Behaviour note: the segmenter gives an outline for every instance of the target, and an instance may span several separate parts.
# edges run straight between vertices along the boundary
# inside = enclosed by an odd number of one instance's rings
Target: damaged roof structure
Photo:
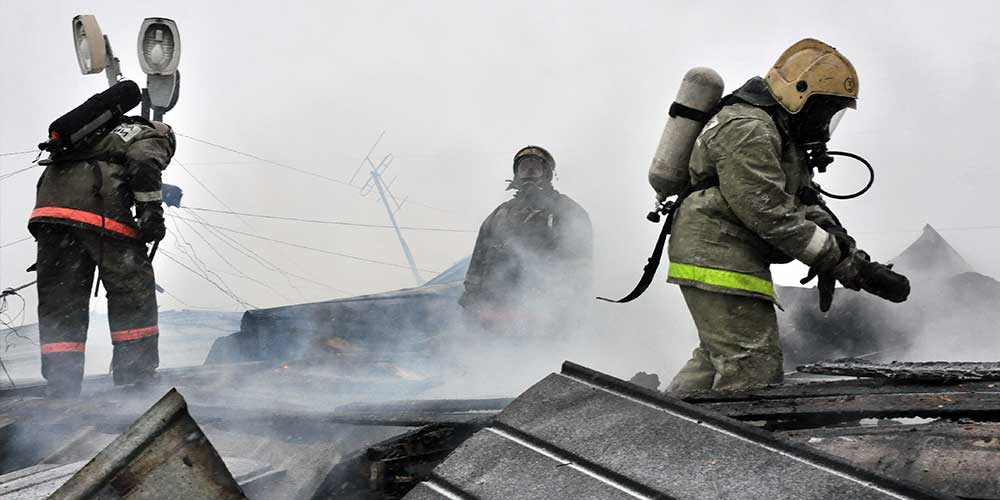
[[[203,366],[159,370],[160,378],[147,392],[114,390],[108,375],[87,376],[80,400],[43,399],[43,385],[26,384],[0,389],[0,500],[38,498],[270,498],[363,500],[509,498],[663,498],[686,499],[743,498],[929,498],[1000,499],[1000,370],[995,363],[887,363],[869,357],[829,360],[821,353],[855,356],[896,346],[897,337],[878,332],[878,314],[861,295],[840,289],[830,314],[842,314],[865,332],[844,337],[830,317],[819,317],[814,288],[779,290],[796,328],[788,339],[800,347],[793,358],[804,365],[783,385],[735,393],[703,393],[677,400],[651,389],[569,362],[516,397],[480,399],[420,399],[442,381],[412,356],[429,348],[433,322],[421,323],[417,337],[400,339],[385,320],[388,313],[415,318],[454,297],[454,280],[399,292],[245,313],[240,333],[220,338]],[[897,259],[899,266],[922,266],[927,258],[952,262],[947,271],[920,278],[951,285],[970,297],[962,306],[987,319],[1000,295],[1000,283],[975,272],[929,227],[921,238]],[[935,301],[918,297],[913,309],[924,317],[935,315]],[[874,345],[856,341],[864,335],[875,335]],[[365,317],[380,316],[373,327]]]

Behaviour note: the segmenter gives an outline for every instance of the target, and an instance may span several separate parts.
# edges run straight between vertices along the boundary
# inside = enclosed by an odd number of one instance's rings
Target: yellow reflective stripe
[[[752,292],[775,298],[775,294],[772,283],[768,280],[750,275],[731,271],[708,268],[680,263],[671,262],[668,271],[668,277],[681,280],[693,281],[715,286]]]

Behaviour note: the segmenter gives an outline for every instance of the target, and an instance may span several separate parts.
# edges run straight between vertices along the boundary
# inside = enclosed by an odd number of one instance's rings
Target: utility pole
[[[421,277],[412,253],[398,225],[395,214],[402,206],[391,192],[388,185],[384,183],[382,176],[393,160],[392,154],[387,154],[377,166],[373,163],[370,156],[384,135],[384,130],[373,145],[351,179],[351,183],[363,167],[367,166],[369,170],[369,179],[361,188],[361,195],[368,195],[372,190],[376,190],[394,229],[405,257],[415,280],[416,285],[422,285],[425,280]]]

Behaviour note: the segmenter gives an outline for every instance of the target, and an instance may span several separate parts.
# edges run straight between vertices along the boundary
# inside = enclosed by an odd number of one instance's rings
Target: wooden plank
[[[931,486],[943,492],[967,498],[1000,499],[1000,423],[970,423],[941,422],[932,424],[865,427],[829,428],[780,433],[791,440],[802,443],[842,458],[880,475]]]
[[[725,392],[708,392],[684,397],[685,401],[697,404],[719,402],[731,402],[827,396],[851,396],[889,394],[939,393],[970,392],[1000,392],[1000,382],[978,381],[947,384],[943,383],[934,384],[905,382],[900,382],[884,379],[852,379],[848,380],[791,385],[778,385],[747,391]]]
[[[747,420],[821,419],[831,417],[837,420],[849,420],[869,418],[927,417],[932,418],[968,418],[986,420],[1000,420],[1000,392],[923,392],[925,393],[871,394],[809,397],[733,402],[705,403],[698,406],[738,419]]]

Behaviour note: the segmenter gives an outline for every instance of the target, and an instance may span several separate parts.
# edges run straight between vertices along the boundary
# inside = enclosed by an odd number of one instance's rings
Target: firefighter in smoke
[[[165,235],[161,190],[161,171],[167,166],[175,150],[175,137],[169,125],[123,115],[139,103],[139,88],[134,82],[124,80],[52,123],[49,142],[39,146],[51,152],[37,187],[36,204],[27,226],[37,241],[38,314],[42,371],[51,397],[74,397],[80,395],[89,315],[89,292],[94,280],[94,269],[107,292],[109,321],[113,346],[112,376],[116,385],[142,384],[151,380],[158,365],[158,332],[154,274],[145,243],[160,241]]]
[[[755,77],[721,101],[719,111],[702,127],[687,165],[693,192],[679,205],[669,245],[669,282],[679,284],[698,331],[700,341],[691,358],[670,384],[671,392],[684,393],[706,390],[738,390],[782,381],[782,355],[774,306],[777,302],[769,269],[770,264],[798,260],[810,266],[810,275],[819,275],[821,292],[825,287],[832,296],[834,280],[853,290],[863,289],[895,302],[904,301],[909,293],[909,281],[886,266],[870,261],[827,208],[812,181],[812,170],[832,161],[825,153],[835,115],[856,105],[859,78],[850,62],[833,47],[814,39],[804,39],[785,51],[764,78]]]
[[[507,188],[516,190],[514,197],[497,207],[484,221],[479,232],[465,281],[465,290],[459,302],[469,314],[489,331],[518,334],[553,334],[571,329],[572,309],[583,300],[588,300],[592,268],[592,229],[588,213],[569,197],[557,191],[551,186],[556,163],[549,152],[539,146],[527,146],[516,153],[513,160],[514,177]]]

